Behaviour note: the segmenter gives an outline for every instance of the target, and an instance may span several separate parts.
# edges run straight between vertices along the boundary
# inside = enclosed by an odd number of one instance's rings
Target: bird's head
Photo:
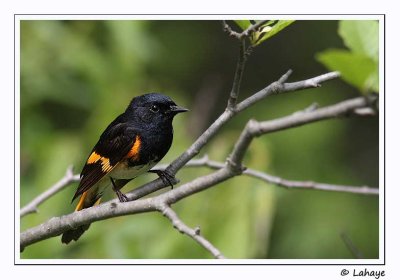
[[[146,123],[159,123],[157,124],[171,123],[174,116],[180,113],[188,111],[188,109],[179,106],[169,97],[159,93],[149,93],[133,98],[131,102],[126,110],[127,115],[135,119],[139,119]]]

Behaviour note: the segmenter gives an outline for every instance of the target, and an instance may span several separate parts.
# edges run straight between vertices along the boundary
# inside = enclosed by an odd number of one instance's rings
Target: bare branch
[[[252,177],[257,178],[271,184],[284,187],[290,189],[290,188],[303,189],[310,189],[327,191],[344,192],[357,194],[372,195],[379,195],[379,189],[375,187],[361,186],[352,186],[340,185],[321,183],[309,181],[299,181],[289,180],[279,177],[271,175],[261,171],[255,170],[250,168],[246,168],[243,172],[243,174]],[[224,168],[226,164],[221,162],[214,161],[209,159],[208,156],[204,156],[201,158],[192,160],[187,163],[184,167],[199,167],[204,166],[213,169],[220,169]],[[164,166],[160,166],[156,167],[163,169]]]
[[[244,39],[249,37],[252,33],[256,31],[264,24],[268,22],[268,20],[261,20],[251,25],[245,30],[240,33],[235,31],[227,24],[225,20],[222,21],[223,30],[228,33],[228,35],[242,41]]]
[[[207,240],[202,236],[200,234],[200,229],[201,228],[197,227],[193,229],[189,227],[180,220],[178,216],[169,206],[165,205],[163,205],[159,210],[162,214],[170,220],[173,225],[180,233],[185,234],[192,238],[208,251],[216,258],[220,259],[224,259],[225,258],[223,254],[214,246]]]
[[[356,109],[368,107],[371,103],[370,97],[358,97],[329,106],[311,111],[304,111],[281,118],[269,121],[259,122],[251,119],[247,124],[239,139],[236,143],[233,151],[230,157],[230,161],[236,165],[241,163],[244,155],[253,138],[267,133],[298,126],[308,123],[311,123],[320,120],[342,116],[346,116],[352,113]]]
[[[338,72],[330,72],[325,74],[312,78],[302,81],[284,84],[283,89],[284,92],[289,92],[299,90],[301,89],[314,88],[320,87],[322,82],[323,82],[334,79],[340,77],[340,73]]]
[[[235,108],[237,101],[239,93],[242,78],[247,55],[246,55],[245,51],[245,42],[243,39],[240,43],[239,57],[236,69],[235,75],[231,92],[228,100],[227,109],[231,109]]]
[[[77,182],[79,182],[81,176],[77,175],[73,175],[73,168],[71,165],[69,168],[68,166],[66,173],[63,178],[62,178],[56,183],[43,193],[38,196],[35,198],[20,210],[20,217],[23,217],[31,213],[39,212],[38,211],[38,206],[51,197],[72,183]]]
[[[307,189],[322,190],[327,191],[344,192],[357,194],[372,195],[379,195],[379,189],[366,186],[351,186],[319,183],[311,181],[297,181],[289,180],[267,174],[266,173],[250,169],[246,169],[243,173],[244,174],[258,178],[266,182],[274,184],[280,186],[288,188]]]
[[[263,89],[254,94],[245,100],[241,102],[236,106],[236,110],[239,112],[247,108],[257,102],[265,98],[270,95],[295,91],[305,89],[319,87],[321,83],[340,77],[340,72],[331,72],[312,78],[292,83],[286,83],[286,81],[292,73],[292,70],[288,70],[278,81],[274,82]]]
[[[239,33],[235,31],[227,24],[225,20],[222,21],[223,30],[227,33],[228,33],[229,36],[232,37],[239,39],[240,37],[240,33]]]

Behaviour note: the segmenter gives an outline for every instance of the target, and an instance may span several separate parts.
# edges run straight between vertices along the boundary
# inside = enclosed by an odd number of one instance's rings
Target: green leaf
[[[246,30],[247,28],[251,26],[251,24],[250,20],[235,20],[235,22],[242,30]]]
[[[324,64],[329,69],[335,71],[340,71],[343,80],[354,86],[364,93],[368,93],[372,91],[379,92],[379,82],[377,62],[364,54],[356,53],[345,50],[341,50],[331,49],[333,50],[328,50],[321,53],[317,54],[317,60]]]
[[[375,61],[379,61],[379,22],[370,20],[369,21],[363,20],[344,20],[339,22],[339,34],[343,39],[346,46],[351,50],[356,53],[364,54]]]
[[[258,45],[275,35],[282,30],[294,22],[294,20],[270,20],[259,28],[259,30],[254,32],[250,38],[250,43],[254,46]],[[252,24],[250,20],[236,20],[235,23],[243,30],[245,30],[251,26]]]
[[[329,50],[317,55],[317,59],[324,64],[328,69],[340,71],[344,80],[356,87],[363,93],[367,93],[371,91],[379,93],[379,22],[370,20],[344,20],[339,22],[339,28],[338,32],[349,51]]]
[[[275,35],[294,22],[294,20],[280,20],[276,21],[270,21],[265,24],[265,25],[261,26],[260,31],[255,32],[252,37],[251,42],[254,46],[258,45]]]

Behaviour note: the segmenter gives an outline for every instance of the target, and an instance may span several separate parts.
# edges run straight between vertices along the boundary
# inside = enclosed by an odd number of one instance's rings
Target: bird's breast
[[[138,158],[129,161],[135,165],[139,164],[143,165],[149,162],[154,162],[156,163],[162,159],[166,154],[170,148],[172,143],[173,135],[171,130],[163,131],[154,132],[150,133],[148,132],[141,135],[142,142],[141,142],[139,154]]]

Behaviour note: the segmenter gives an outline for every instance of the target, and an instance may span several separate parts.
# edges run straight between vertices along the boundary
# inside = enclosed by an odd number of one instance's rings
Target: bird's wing
[[[118,117],[103,133],[89,156],[81,173],[81,180],[78,188],[72,200],[73,200],[88,190],[115,167],[119,162],[125,158],[137,157],[141,143],[139,136],[134,127],[125,123],[118,122]]]

